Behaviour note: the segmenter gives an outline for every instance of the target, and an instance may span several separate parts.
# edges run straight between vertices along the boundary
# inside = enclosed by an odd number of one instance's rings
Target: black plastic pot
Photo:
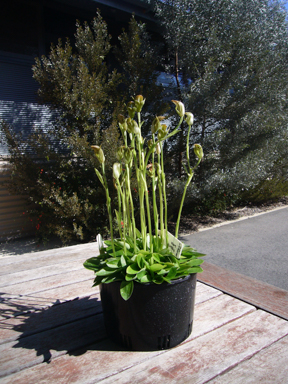
[[[165,283],[159,285],[155,284],[143,284],[135,283],[133,293],[128,301],[123,300],[120,294],[120,282],[116,282],[100,285],[100,291],[105,323],[108,336],[116,343],[130,350],[147,351],[166,349],[174,347],[183,341],[191,334],[192,330],[196,282],[196,274],[192,274],[184,278],[173,281],[171,284]]]

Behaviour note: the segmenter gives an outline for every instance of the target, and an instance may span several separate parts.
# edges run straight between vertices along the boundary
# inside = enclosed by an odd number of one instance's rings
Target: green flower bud
[[[140,128],[138,126],[137,122],[133,119],[129,117],[129,118],[126,119],[127,125],[127,129],[128,133],[141,134]]]
[[[200,160],[202,159],[204,155],[202,146],[199,144],[194,144],[194,152],[195,154],[198,158]]]
[[[129,117],[132,119],[134,118],[136,112],[135,103],[132,101],[131,100],[128,104],[127,109]]]
[[[119,113],[118,118],[119,123],[123,124],[125,122],[125,118],[121,113],[120,115]]]
[[[152,123],[151,130],[152,134],[154,134],[161,128],[161,124],[160,122],[164,119],[166,118],[162,116],[156,116],[153,121]]]
[[[155,162],[154,164],[155,168],[156,171],[158,176],[160,176],[162,171],[161,168],[160,164]]]
[[[161,140],[165,138],[165,137],[168,133],[167,125],[163,124],[162,123],[161,127],[158,132],[158,139]]]
[[[172,102],[176,105],[175,109],[178,114],[180,117],[184,117],[185,113],[185,109],[184,104],[180,101],[172,100]]]
[[[128,147],[124,147],[124,160],[126,164],[130,163],[130,162],[132,159],[133,153],[133,149]]]
[[[134,100],[134,105],[136,112],[141,112],[143,105],[144,107],[145,101],[146,100],[145,98],[144,100],[142,95],[137,95]]]
[[[100,163],[104,163],[105,162],[105,158],[104,153],[100,146],[92,145],[91,148],[93,149],[95,156],[96,156]]]
[[[119,179],[121,172],[121,164],[119,163],[114,163],[113,166],[113,176],[115,179]]]
[[[153,144],[153,140],[151,139],[150,138],[147,142],[147,145],[149,149],[151,148]]]
[[[160,143],[157,143],[156,147],[156,151],[157,155],[160,155],[161,153],[161,147]]]
[[[137,126],[139,125],[135,126],[134,125],[134,129],[133,133],[138,136],[141,136],[141,131],[139,127]]]
[[[193,126],[194,118],[194,117],[192,113],[188,112],[185,113],[186,117],[185,120],[187,124],[191,126],[192,124]]]
[[[121,130],[123,131],[127,131],[127,123],[123,115],[118,115],[118,117],[119,123],[118,123]]]
[[[121,161],[123,159],[124,155],[124,148],[126,147],[122,146],[117,149],[117,153],[116,155],[118,160]]]
[[[148,175],[151,177],[153,177],[154,171],[153,164],[149,163],[147,166]]]

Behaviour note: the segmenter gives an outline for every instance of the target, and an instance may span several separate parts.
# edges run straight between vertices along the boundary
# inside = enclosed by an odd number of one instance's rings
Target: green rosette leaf
[[[130,298],[133,292],[134,286],[134,285],[133,281],[128,281],[124,280],[126,281],[122,281],[120,287],[120,293],[122,298],[126,301]]]

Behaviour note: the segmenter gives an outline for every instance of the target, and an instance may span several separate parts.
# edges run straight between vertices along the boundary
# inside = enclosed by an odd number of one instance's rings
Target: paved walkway
[[[264,213],[231,222],[182,237],[182,240],[198,250],[206,254],[205,259],[208,262],[227,269],[256,279],[283,289],[288,291],[288,206]]]

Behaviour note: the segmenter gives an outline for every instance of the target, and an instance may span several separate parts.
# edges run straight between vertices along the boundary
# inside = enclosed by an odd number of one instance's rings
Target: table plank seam
[[[287,334],[280,337],[276,340],[274,340],[269,344],[266,345],[261,349],[253,353],[252,353],[241,360],[230,366],[219,373],[218,373],[212,378],[207,381],[203,382],[203,384],[207,384],[212,383],[215,379],[220,377],[228,373],[234,369],[235,368],[248,361],[252,359],[259,354],[263,352],[283,339],[288,336],[288,332]]]
[[[219,289],[219,291],[220,291],[224,294],[234,298],[238,300],[254,306],[257,310],[262,310],[270,314],[280,318],[284,320],[288,320],[287,316],[285,315],[279,314],[279,312],[271,310],[271,308],[267,306],[264,305],[266,304],[255,303],[253,300],[249,299],[237,294],[233,294],[231,291],[227,290]],[[205,284],[210,287],[213,288],[217,289],[217,287],[206,282],[202,281],[200,282],[203,284]]]

